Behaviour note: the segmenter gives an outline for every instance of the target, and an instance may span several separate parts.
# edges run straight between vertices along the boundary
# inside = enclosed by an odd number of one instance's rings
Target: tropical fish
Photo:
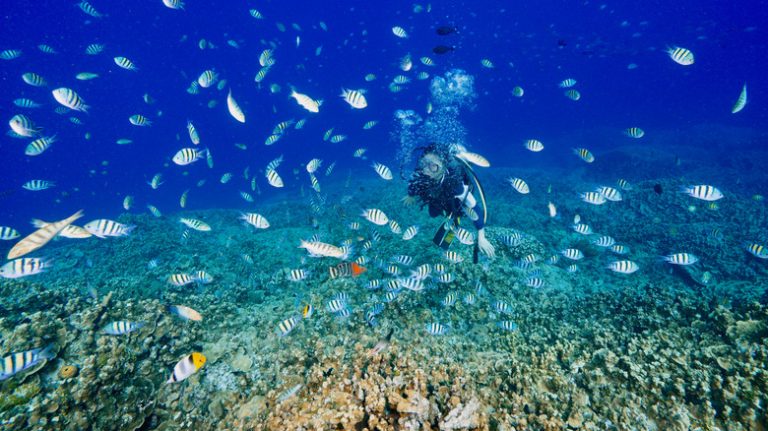
[[[83,112],[87,112],[89,107],[75,91],[69,88],[61,87],[52,91],[55,100],[60,104],[72,110]]]
[[[682,187],[681,192],[685,193],[694,198],[706,201],[715,201],[723,198],[724,196],[720,190],[715,187],[708,185],[690,185],[692,186]]]
[[[128,334],[143,327],[145,323],[141,322],[121,321],[115,321],[106,325],[101,331],[105,333],[111,335],[123,335]]]
[[[96,219],[84,225],[84,229],[96,236],[100,238],[111,237],[117,237],[129,235],[131,231],[136,227],[131,225],[122,224],[112,220],[106,219]]]
[[[731,112],[734,114],[740,112],[746,106],[747,102],[747,87],[746,83],[745,83],[736,102],[733,107]]]
[[[533,152],[539,152],[543,150],[544,149],[544,145],[538,140],[534,139],[528,139],[524,144],[525,148]]]
[[[581,93],[578,91],[574,89],[569,89],[564,92],[565,97],[574,101],[578,101],[581,97]]]
[[[356,109],[363,109],[367,107],[367,101],[364,95],[365,90],[356,90],[342,89],[341,97],[352,107]]]
[[[530,191],[529,187],[525,181],[519,178],[509,178],[508,180],[511,185],[515,190],[521,194],[528,194]]]
[[[342,259],[346,259],[349,253],[349,249],[346,249],[329,244],[318,241],[309,241],[301,240],[299,247],[307,250],[311,256],[324,257],[332,257]]]
[[[575,79],[571,78],[567,78],[559,83],[559,87],[562,88],[570,88],[576,85],[577,81]]]
[[[25,154],[29,156],[36,156],[41,154],[49,148],[56,140],[56,136],[52,136],[48,137],[42,137],[34,140],[28,144],[25,150]]]
[[[629,137],[638,139],[643,137],[645,134],[644,130],[640,128],[636,127],[632,127],[625,129],[624,134]]]
[[[387,180],[392,180],[393,176],[391,170],[386,166],[380,163],[374,162],[372,166],[376,172],[382,179]]]
[[[198,371],[206,363],[206,357],[201,353],[197,352],[193,352],[180,360],[175,366],[170,377],[166,383],[171,383],[178,382],[186,379]]]
[[[7,226],[0,226],[0,240],[12,240],[17,238],[21,236],[20,235],[19,232],[12,228]]]
[[[178,287],[181,287],[193,283],[197,281],[195,277],[186,273],[177,273],[169,276],[168,279],[168,283]]]
[[[42,247],[46,244],[58,234],[66,227],[83,215],[82,209],[71,216],[65,219],[56,222],[50,223],[34,232],[21,240],[9,251],[7,258],[14,259],[25,255]]]
[[[240,219],[244,221],[258,229],[266,229],[270,227],[270,224],[267,219],[263,216],[257,213],[241,213]]]
[[[444,325],[437,322],[433,322],[431,323],[426,324],[425,328],[427,333],[431,335],[442,335],[446,333],[448,328]]]
[[[5,380],[17,374],[33,367],[45,360],[49,360],[55,357],[53,349],[55,345],[51,344],[43,348],[39,348],[21,352],[13,353],[3,358],[0,368],[0,381]]]
[[[9,261],[0,267],[0,277],[12,279],[35,275],[44,272],[50,265],[49,261],[39,258],[20,258]]]
[[[294,89],[292,89],[290,96],[303,108],[310,112],[315,113],[319,113],[319,108],[322,104],[322,100],[316,101],[310,97],[304,94],[299,93]]]
[[[408,38],[408,33],[403,28],[398,26],[394,26],[393,28],[392,26],[392,33],[399,38],[404,38],[402,39]]]
[[[20,114],[13,116],[9,122],[9,125],[12,131],[20,136],[25,137],[32,137],[36,136],[41,132],[41,128],[37,127],[31,119],[24,115]]]
[[[375,209],[367,209],[363,211],[362,216],[363,217],[370,222],[380,226],[382,226],[388,223],[389,219],[386,214],[382,211],[374,208]]]
[[[151,121],[142,115],[140,114],[136,114],[129,117],[129,121],[132,125],[144,127],[152,125],[152,121]]]
[[[329,274],[331,279],[334,279],[342,277],[350,277],[348,276],[356,277],[365,272],[368,269],[354,262],[350,263],[348,262],[344,262],[329,268]]]
[[[573,260],[580,260],[584,258],[584,255],[582,251],[574,248],[569,248],[562,251],[561,252],[562,255],[567,258]]]
[[[115,64],[124,69],[132,71],[137,71],[138,69],[132,61],[126,57],[118,56],[119,57],[114,57],[114,60]]]
[[[299,321],[298,317],[292,316],[278,323],[277,332],[280,337],[284,337],[288,335],[297,325]]]
[[[589,150],[585,148],[576,148],[572,151],[584,161],[588,163],[593,163],[595,159],[595,158]]]
[[[697,256],[689,253],[676,253],[662,257],[664,261],[671,264],[685,266],[695,264],[699,260]]]
[[[206,223],[200,220],[191,218],[180,218],[179,221],[190,228],[199,231],[206,232],[211,231],[211,226]]]
[[[175,314],[185,319],[195,321],[202,321],[202,315],[195,310],[189,307],[182,305],[172,305],[167,308],[171,313]]]
[[[635,272],[639,270],[639,266],[634,262],[630,260],[622,260],[618,261],[615,261],[609,264],[608,269],[618,273],[626,274],[630,274]]]
[[[231,89],[230,88],[227,98],[227,104],[228,110],[231,116],[237,121],[241,123],[245,123],[245,116],[242,110],[233,97]]]
[[[22,75],[22,80],[29,85],[36,87],[42,87],[48,85],[47,80],[41,76],[33,72],[27,72]]]
[[[678,64],[685,66],[692,65],[694,62],[694,57],[693,53],[689,50],[685,48],[675,46],[667,48],[666,52],[672,60]]]
[[[93,235],[81,227],[70,224],[63,229],[58,235],[58,236],[66,238],[77,239],[82,239],[91,237]],[[32,219],[31,222],[34,227],[38,228],[42,228],[46,226],[51,223],[38,219]]]

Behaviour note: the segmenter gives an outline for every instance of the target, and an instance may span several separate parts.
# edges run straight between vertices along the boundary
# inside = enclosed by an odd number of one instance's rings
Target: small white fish
[[[231,89],[230,88],[227,98],[227,105],[230,115],[236,120],[241,123],[245,123],[245,116],[243,112],[233,97]]]
[[[393,26],[395,27],[392,27],[392,33],[399,38],[403,38],[404,39],[409,37],[407,32],[406,31],[406,30],[401,27],[397,26]]]
[[[310,112],[315,113],[319,113],[319,108],[322,104],[322,100],[317,101],[305,94],[298,93],[295,89],[292,89],[290,96],[303,108]]]
[[[391,180],[393,179],[393,175],[390,169],[386,166],[380,163],[374,162],[372,166],[376,172],[382,179],[387,180]]]
[[[514,189],[521,194],[528,194],[530,191],[528,184],[523,180],[519,178],[509,178],[509,182]]]
[[[685,66],[688,66],[694,64],[694,57],[693,53],[689,50],[685,48],[675,46],[673,47],[669,47],[666,51],[670,58],[678,64]]]
[[[528,139],[524,144],[525,148],[533,152],[539,152],[543,150],[544,149],[544,145],[538,140],[534,139]]]
[[[132,71],[137,71],[138,69],[132,61],[126,57],[118,56],[119,57],[114,57],[114,60],[115,64],[124,69]]]

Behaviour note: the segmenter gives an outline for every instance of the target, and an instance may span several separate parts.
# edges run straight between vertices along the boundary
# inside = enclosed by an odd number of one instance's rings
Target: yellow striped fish
[[[36,156],[41,154],[49,148],[56,140],[56,135],[49,137],[43,137],[36,139],[29,143],[25,150],[25,155],[32,156]]]
[[[206,155],[207,151],[206,149],[200,150],[191,147],[189,148],[183,148],[180,150],[173,156],[172,161],[176,164],[180,166],[185,166],[193,163],[198,161]]]
[[[684,66],[692,65],[694,62],[694,57],[693,53],[689,50],[685,48],[674,46],[676,47],[669,47],[666,51],[670,58],[677,63]]]
[[[191,218],[180,218],[179,221],[190,228],[198,231],[205,232],[211,231],[211,226],[206,223],[200,220]]]
[[[0,240],[12,240],[17,238],[21,236],[20,235],[19,232],[12,228],[7,226],[0,226]]]
[[[47,347],[34,349],[22,352],[13,353],[2,359],[2,366],[0,369],[0,381],[5,380],[21,372],[31,368],[45,360],[51,360],[55,355],[53,351],[54,345],[50,343]]]
[[[168,282],[173,285],[179,287],[195,282],[196,279],[190,275],[185,273],[176,273],[178,274],[173,274],[168,277]]]
[[[73,90],[65,87],[60,87],[52,91],[53,96],[58,103],[72,110],[83,112],[87,112],[89,106],[85,104],[84,100]]]
[[[138,70],[138,69],[132,61],[126,57],[118,56],[119,57],[114,57],[114,60],[115,64],[124,69],[134,71]]]
[[[585,148],[576,148],[572,151],[577,155],[584,161],[588,163],[590,163],[594,162],[595,158],[591,152],[587,149]]]
[[[123,224],[107,219],[96,219],[84,225],[85,229],[92,234],[100,238],[127,236],[136,226]]]
[[[46,260],[39,258],[20,258],[8,262],[0,267],[0,277],[12,279],[38,274],[46,270],[49,264]]]
[[[29,235],[17,243],[9,252],[7,258],[14,259],[25,255],[42,247],[66,227],[83,215],[82,209],[71,216],[63,220],[51,223]]]

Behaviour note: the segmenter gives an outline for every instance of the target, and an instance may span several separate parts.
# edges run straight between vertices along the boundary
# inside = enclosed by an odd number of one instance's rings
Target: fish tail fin
[[[55,343],[50,343],[50,344],[43,348],[39,351],[38,356],[39,357],[43,359],[49,360],[55,357],[55,351],[54,353]]]

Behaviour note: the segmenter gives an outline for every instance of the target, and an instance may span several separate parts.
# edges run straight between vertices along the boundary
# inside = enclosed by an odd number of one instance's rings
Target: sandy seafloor
[[[417,293],[404,290],[378,317],[375,328],[365,322],[364,313],[385,291],[364,288],[369,279],[385,277],[373,263],[362,277],[328,280],[328,267],[337,263],[332,259],[309,259],[297,244],[315,233],[333,244],[359,235],[369,239],[373,226],[358,216],[361,208],[380,208],[405,227],[420,224],[421,233],[406,243],[385,228],[367,256],[413,255],[416,264],[444,261],[430,240],[438,222],[417,209],[401,206],[405,183],[383,184],[369,176],[345,186],[344,175],[320,179],[328,199],[317,230],[311,229],[307,197],[254,203],[252,209],[270,219],[271,227],[260,232],[238,221],[239,210],[169,211],[160,219],[147,214],[124,214],[118,220],[138,226],[129,238],[57,240],[43,250],[56,264],[46,274],[0,283],[0,326],[3,355],[55,342],[58,354],[38,369],[0,383],[0,417],[2,429],[133,430],[211,429],[332,430],[488,429],[493,430],[764,430],[768,421],[768,308],[766,304],[768,262],[746,254],[742,242],[766,237],[766,204],[735,193],[736,185],[722,187],[727,195],[716,211],[676,191],[682,180],[636,181],[624,201],[593,208],[579,201],[577,195],[598,183],[581,169],[543,179],[535,171],[492,169],[483,173],[492,212],[488,230],[498,252],[497,259],[471,265],[469,246],[454,246],[468,261],[452,267],[457,281]],[[632,249],[628,257],[641,265],[641,271],[631,275],[613,274],[605,267],[614,257],[569,228],[575,211],[599,233],[609,234]],[[197,349],[209,359],[199,372],[180,384],[165,384],[176,361]],[[316,313],[283,339],[274,333],[279,321],[298,313],[301,300],[313,303]],[[544,259],[568,246],[580,247],[587,256],[572,275],[563,270],[570,262],[548,265]],[[530,252],[542,256],[538,268],[547,286],[538,289],[525,286],[526,272],[516,262]],[[205,270],[216,278],[212,284],[174,287],[165,282],[169,274]],[[106,336],[99,330],[114,319],[146,322],[146,327],[128,336]],[[692,251],[702,260],[688,270],[661,263],[658,256],[676,251]],[[181,245],[179,215],[199,218],[212,225],[212,232],[193,232],[189,241]],[[347,292],[352,316],[342,320],[327,312],[324,305],[338,292]],[[185,304],[204,314],[203,322],[186,322],[164,310],[167,304]],[[504,181],[510,175],[526,177],[534,193],[518,195]],[[497,240],[514,228],[526,234],[523,244],[509,249]],[[287,281],[285,270],[301,267],[313,272],[303,284]],[[371,357],[368,352],[390,328],[394,329],[390,347]],[[433,337],[425,331],[425,324],[437,321],[449,326],[448,334]],[[473,306],[460,300],[475,289],[478,280],[484,287]],[[511,315],[501,316],[491,305],[500,299],[511,306]],[[631,162],[637,170],[654,163],[637,152]],[[518,323],[517,331],[503,332],[495,323],[507,319]],[[561,218],[549,219],[546,204],[557,201]],[[450,291],[460,294],[455,306],[445,307],[441,302]],[[61,369],[68,364],[78,368],[75,376],[63,379]],[[695,281],[707,270],[714,278],[707,285]],[[714,241],[707,233],[719,227],[724,238]],[[352,220],[364,226],[356,233],[345,227]],[[657,181],[666,191],[659,196],[651,190]],[[288,398],[281,396],[298,384],[302,387]],[[146,263],[157,257],[159,266],[149,270]],[[703,168],[686,175],[704,178]],[[240,258],[248,253],[253,265]]]

